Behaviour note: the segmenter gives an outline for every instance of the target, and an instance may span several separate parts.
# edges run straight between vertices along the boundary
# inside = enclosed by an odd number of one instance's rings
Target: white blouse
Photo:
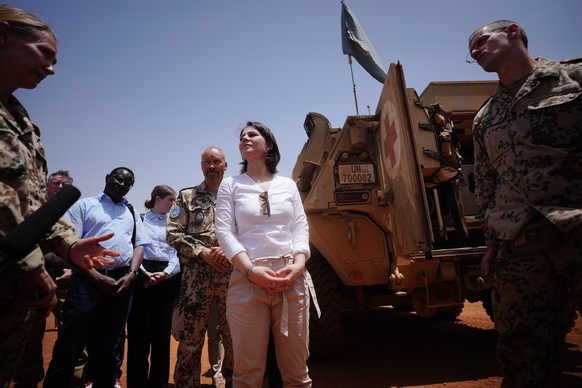
[[[272,180],[268,192],[268,201],[271,215],[261,214],[261,202],[258,196],[265,191],[251,178],[246,173],[236,176],[223,179],[217,195],[215,224],[217,237],[220,245],[229,260],[245,250],[251,260],[266,257],[276,257],[289,254],[304,253],[309,257],[309,235],[307,221],[300,196],[294,181],[288,178],[275,175]]]

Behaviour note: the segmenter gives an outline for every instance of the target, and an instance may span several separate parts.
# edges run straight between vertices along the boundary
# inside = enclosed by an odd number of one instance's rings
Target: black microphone
[[[71,185],[67,185],[60,189],[56,194],[18,225],[4,236],[0,241],[0,271],[4,270],[6,266],[25,257],[34,249],[39,241],[48,233],[50,229],[80,197],[81,193],[77,188]]]

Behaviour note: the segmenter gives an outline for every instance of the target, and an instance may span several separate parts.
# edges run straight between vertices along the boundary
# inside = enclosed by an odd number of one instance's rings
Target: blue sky
[[[58,169],[69,169],[84,197],[98,194],[104,187],[105,175],[114,167],[127,166],[136,172],[136,183],[127,197],[140,211],[155,184],[168,184],[177,190],[201,183],[200,154],[206,146],[217,145],[225,151],[229,165],[226,175],[236,175],[239,170],[238,133],[248,120],[261,121],[271,128],[276,135],[282,154],[280,173],[289,177],[306,137],[303,126],[306,113],[314,111],[325,115],[334,127],[342,127],[346,116],[356,114],[348,59],[342,54],[340,28],[341,2],[337,0],[24,0],[11,3],[40,16],[52,26],[60,43],[56,75],[47,79],[34,90],[19,90],[16,94],[41,130],[51,172]],[[346,0],[370,39],[385,68],[398,61],[403,65],[407,84],[419,93],[432,81],[495,79],[495,74],[484,73],[479,67],[465,63],[468,36],[478,27],[497,19],[511,19],[521,24],[529,34],[531,55],[560,59],[582,56],[580,15],[582,4],[579,0],[440,0]],[[375,110],[382,86],[354,61],[353,68],[360,114]]]

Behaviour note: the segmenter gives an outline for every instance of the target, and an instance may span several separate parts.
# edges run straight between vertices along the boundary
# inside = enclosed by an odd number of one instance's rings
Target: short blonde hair
[[[52,30],[48,24],[38,17],[22,9],[6,4],[0,4],[0,21],[8,22],[13,32],[19,35],[30,36],[39,36],[43,32],[47,32],[56,38]]]

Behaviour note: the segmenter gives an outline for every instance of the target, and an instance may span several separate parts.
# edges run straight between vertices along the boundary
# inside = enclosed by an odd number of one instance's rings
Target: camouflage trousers
[[[14,388],[31,387],[35,387],[44,380],[43,339],[46,326],[46,319],[41,317],[36,317],[33,321],[24,347],[24,351],[15,374],[13,375]]]
[[[19,297],[21,294],[20,277],[15,275],[13,272],[6,270],[0,274],[0,388],[8,387],[17,369],[24,351],[28,335],[36,318],[36,313],[23,307],[23,302]]]
[[[34,321],[29,332],[23,354],[16,372],[13,378],[14,383],[14,388],[27,387],[35,387],[44,380],[43,339],[47,324],[47,320],[54,316],[55,321],[58,327],[62,325],[62,308],[64,304],[66,293],[66,286],[57,286],[57,303],[52,311],[52,315],[46,318],[37,317]]]
[[[222,373],[226,379],[230,379],[233,367],[232,346],[230,331],[226,318],[226,298],[231,269],[221,274],[201,259],[195,259],[182,266],[182,279],[179,297],[173,311],[172,322],[172,334],[179,343],[177,353],[177,358],[174,373],[174,382],[176,388],[200,387],[201,363],[201,356],[208,324],[211,308],[216,307],[218,319],[219,333],[222,339],[224,348],[224,359],[222,365]]]
[[[508,243],[501,244],[497,259],[493,281],[493,303],[495,327],[499,335],[497,347],[497,359],[503,375],[502,387],[556,387],[560,385],[562,353],[565,345],[567,305],[582,307],[582,225],[564,236],[560,244],[544,253],[539,253],[527,256],[516,256],[511,250]]]

